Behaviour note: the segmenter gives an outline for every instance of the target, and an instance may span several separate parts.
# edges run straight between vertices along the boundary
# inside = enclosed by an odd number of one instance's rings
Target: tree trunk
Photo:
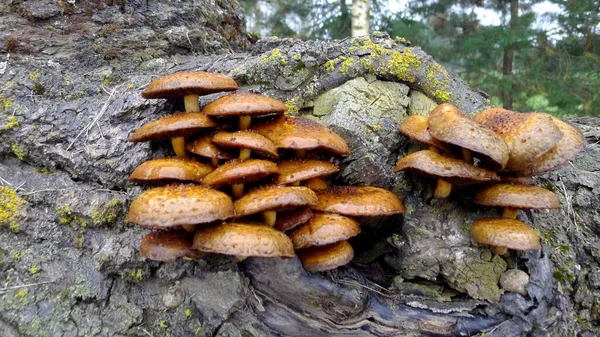
[[[369,34],[369,20],[370,4],[370,0],[353,0],[352,7],[352,37],[363,36]]]
[[[503,71],[504,85],[502,91],[503,107],[506,109],[512,109],[513,105],[513,94],[516,87],[513,74],[513,69],[515,46],[514,40],[512,40],[516,34],[519,16],[519,0],[510,0],[510,20],[509,27],[511,42],[505,46],[503,60]]]

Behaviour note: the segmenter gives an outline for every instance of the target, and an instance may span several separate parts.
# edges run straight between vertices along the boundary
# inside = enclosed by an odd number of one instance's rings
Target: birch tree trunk
[[[353,0],[352,7],[352,37],[363,36],[369,34],[369,20],[370,4],[370,0]]]

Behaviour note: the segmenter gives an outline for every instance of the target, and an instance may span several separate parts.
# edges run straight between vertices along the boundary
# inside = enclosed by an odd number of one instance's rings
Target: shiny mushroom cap
[[[242,131],[231,132],[221,131],[217,132],[211,136],[212,142],[222,147],[229,148],[251,149],[253,151],[262,153],[275,158],[278,158],[277,148],[272,141],[260,134],[252,131],[247,131]]]
[[[186,143],[186,150],[190,152],[207,158],[226,159],[232,159],[234,156],[229,153],[223,151],[219,148],[211,141],[210,136],[206,135],[197,138],[191,141]]]
[[[483,127],[471,119],[463,112],[451,104],[444,103],[435,108],[430,114],[428,121],[429,129],[429,135],[439,141],[466,149],[470,151],[484,163],[496,169],[501,169],[505,167],[508,161],[508,147],[501,137],[494,132],[488,129]]]
[[[217,92],[226,91],[231,91],[239,89],[236,83],[232,78],[222,74],[197,71],[187,71],[169,74],[156,79],[149,84],[142,92],[142,97],[147,99],[166,98],[172,98],[181,97],[192,94],[199,95],[205,95]]]
[[[208,116],[198,113],[180,113],[169,116],[147,123],[135,131],[129,138],[129,142],[135,142],[154,141],[165,140],[176,137],[185,137],[196,133],[204,129],[216,127],[217,126]]]
[[[510,249],[527,251],[530,250],[537,250],[541,249],[538,232],[519,220],[506,218],[482,218],[475,221],[471,227],[471,236],[474,242],[495,246],[506,247]]]
[[[304,160],[290,160],[279,162],[278,165],[280,174],[277,183],[285,185],[307,180],[313,178],[326,176],[338,172],[339,168],[335,165],[327,161],[319,160],[311,160],[308,159]]]
[[[193,234],[183,231],[162,231],[158,232],[153,232],[146,235],[142,239],[140,251],[142,256],[150,260],[166,262],[173,262],[182,257],[197,257],[199,252],[192,249],[193,239]]]
[[[507,144],[509,151],[509,159],[504,171],[517,171],[525,169],[541,156],[552,149],[559,141],[563,137],[563,133],[560,129],[553,121],[550,115],[542,113],[518,113],[508,110],[497,108],[493,108],[482,112],[474,119],[483,126],[497,133]]]
[[[308,221],[313,217],[313,213],[309,207],[302,207],[289,211],[279,212],[275,223],[274,228],[283,232],[286,232]]]
[[[203,181],[201,180],[214,169],[212,166],[188,159],[178,158],[161,158],[146,161],[136,168],[129,177],[129,181],[141,183],[166,182],[177,181],[191,181],[199,183]]]
[[[295,229],[289,234],[295,249],[300,249],[315,246],[321,246],[348,239],[360,233],[360,227],[357,221],[349,217],[336,214],[314,213],[313,217],[306,223]]]
[[[327,189],[316,191],[318,198],[318,204],[310,207],[314,210],[339,214],[350,216],[379,216],[403,213],[407,210],[398,197],[391,192],[381,188],[366,186],[335,186]]]
[[[217,226],[200,230],[195,234],[193,247],[201,251],[215,253],[247,257],[251,256],[260,257],[291,257],[295,256],[291,240],[282,232],[267,226],[243,224],[241,223],[225,223]]]
[[[433,151],[427,150],[423,150],[411,154],[402,158],[398,161],[394,170],[396,172],[410,170],[433,177],[442,179],[454,185],[460,186],[477,183],[498,181],[500,178],[495,172],[469,164],[461,160],[444,156]]]
[[[271,120],[257,123],[252,129],[268,138],[279,148],[298,150],[304,150],[321,149],[336,154],[346,155],[350,153],[347,143],[337,134],[333,131],[310,119],[301,117],[287,116],[283,115]]]
[[[206,186],[215,186],[241,184],[256,181],[279,172],[277,164],[267,160],[251,159],[246,160],[232,160],[218,167],[212,172],[204,177],[202,184]]]
[[[398,131],[404,135],[412,139],[428,145],[433,146],[440,149],[449,150],[449,146],[439,141],[432,137],[428,130],[429,127],[427,117],[422,116],[418,115],[409,116],[404,119],[398,127]]]
[[[282,102],[278,100],[258,94],[245,92],[238,92],[219,98],[212,102],[206,105],[202,112],[211,116],[254,116],[272,114],[281,114],[288,110],[287,106]]]
[[[129,222],[135,223],[147,228],[160,229],[165,229],[187,225],[199,224],[228,219],[234,215],[234,210],[231,198],[224,193],[199,186],[191,185],[169,185],[148,190],[136,197],[131,204],[127,218]]]
[[[258,188],[249,192],[234,202],[236,216],[240,217],[267,211],[285,210],[303,206],[309,206],[317,204],[318,200],[317,195],[310,189],[305,187],[289,186],[275,186],[277,185]]]
[[[473,202],[479,204],[489,206],[495,206],[526,209],[537,209],[560,208],[560,201],[554,193],[541,187],[530,185],[502,184],[496,184],[484,188],[478,191],[475,195]]]
[[[354,256],[354,252],[351,245],[346,241],[342,241],[324,246],[316,246],[297,252],[305,270],[312,272],[319,272],[331,270],[347,264],[351,262]]]

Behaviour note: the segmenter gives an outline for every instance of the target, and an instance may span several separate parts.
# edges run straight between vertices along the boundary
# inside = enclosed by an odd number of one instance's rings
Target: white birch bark
[[[369,33],[369,18],[370,4],[370,0],[353,0],[352,5],[352,27],[351,31],[352,33],[352,37],[368,35]]]

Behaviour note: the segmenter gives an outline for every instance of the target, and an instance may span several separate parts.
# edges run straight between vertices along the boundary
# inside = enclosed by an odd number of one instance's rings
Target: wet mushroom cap
[[[179,258],[196,255],[192,249],[193,239],[193,234],[183,231],[162,231],[158,232],[151,232],[143,237],[140,250],[142,256],[150,260],[166,262],[174,262]]]
[[[170,185],[162,187],[157,187],[144,192],[134,199],[130,206],[127,220],[147,228],[156,229],[167,229],[184,225],[199,224],[228,219],[234,215],[233,203],[230,197],[224,193],[204,187],[193,185]]]
[[[501,137],[491,130],[483,127],[473,120],[469,118],[466,114],[451,104],[441,104],[432,111],[428,120],[429,130],[429,135],[439,141],[466,149],[470,151],[484,163],[496,169],[501,169],[505,167],[509,159],[508,148],[506,144]]]
[[[211,141],[210,136],[206,135],[197,138],[189,142],[186,142],[186,151],[208,158],[225,159],[231,159],[235,157],[229,153],[223,151],[219,148]]]
[[[366,186],[335,186],[327,189],[316,191],[318,198],[318,204],[310,207],[314,210],[339,214],[350,216],[379,216],[403,213],[407,210],[398,197],[391,192],[381,188]]]
[[[282,102],[276,99],[253,93],[244,92],[242,93],[235,93],[219,98],[212,102],[206,105],[202,112],[211,116],[256,116],[276,113],[279,114],[283,113],[288,110],[287,106]]]
[[[240,217],[267,211],[278,210],[287,210],[303,206],[311,206],[317,204],[318,200],[317,195],[310,189],[305,187],[291,186],[278,186],[275,185],[258,188],[249,192],[234,202],[236,216]]]
[[[211,138],[212,142],[220,146],[227,148],[231,148],[250,149],[256,152],[260,152],[272,157],[278,158],[277,148],[272,141],[258,133],[244,130],[244,131],[229,132],[223,131],[216,132]]]
[[[319,272],[331,270],[347,264],[351,262],[354,256],[354,252],[351,245],[346,241],[341,241],[336,243],[324,246],[316,246],[297,252],[305,270],[312,272]]]
[[[475,221],[471,227],[471,236],[474,242],[495,246],[505,247],[516,250],[539,250],[541,247],[538,232],[519,220],[507,218],[482,218]]]
[[[177,137],[186,137],[208,128],[212,128],[218,126],[208,116],[198,113],[180,113],[162,118],[148,123],[137,129],[130,137],[128,141],[133,142],[155,141],[164,140]]]
[[[246,160],[233,160],[219,166],[212,172],[204,177],[202,184],[206,186],[214,186],[240,184],[256,181],[279,172],[277,164],[267,160],[251,159]]]
[[[346,155],[350,153],[348,146],[344,139],[333,131],[323,126],[317,122],[307,118],[282,115],[271,120],[257,123],[253,126],[254,130],[268,138],[279,148],[298,150],[305,150],[320,149],[328,151],[335,154]]]
[[[233,79],[223,74],[197,71],[186,71],[184,72],[177,72],[163,76],[152,81],[142,92],[142,97],[147,99],[166,98],[172,98],[181,97],[192,94],[199,95],[205,95],[217,92],[238,90],[238,86]]]
[[[290,160],[279,162],[278,165],[280,174],[277,183],[283,185],[306,180],[313,178],[325,176],[338,172],[339,168],[335,165],[327,161],[310,159],[306,160]]]
[[[239,256],[272,257],[291,257],[295,256],[291,240],[282,232],[274,229],[268,226],[253,225],[238,223],[226,223],[199,231],[195,234],[193,247],[201,251],[215,253]]]
[[[180,158],[160,158],[147,161],[138,166],[129,177],[128,181],[139,182],[158,182],[179,180],[182,181],[191,181],[200,183],[206,175],[213,171],[213,167],[193,160]]]
[[[286,232],[308,221],[313,217],[313,213],[309,207],[302,207],[289,211],[279,212],[277,216],[276,222],[274,228],[283,232]]]
[[[397,163],[394,172],[398,172],[406,170],[411,170],[431,177],[440,178],[454,185],[460,186],[477,183],[498,181],[500,178],[495,172],[469,164],[461,160],[444,156],[433,151],[427,150],[423,150],[411,154],[400,159]]]
[[[436,140],[436,139],[432,137],[428,130],[429,126],[428,124],[427,117],[422,116],[418,115],[408,116],[408,117],[404,119],[398,127],[398,131],[404,135],[412,139],[428,145],[433,146],[440,149],[449,150],[449,147],[445,144]]]
[[[481,205],[507,207],[514,208],[537,209],[560,208],[560,201],[554,193],[541,187],[530,185],[502,184],[496,184],[484,188],[476,192],[473,202]]]
[[[360,233],[360,227],[357,221],[349,217],[336,214],[314,213],[313,217],[306,223],[296,228],[289,234],[295,249],[307,248],[313,246],[321,246],[348,239]]]

